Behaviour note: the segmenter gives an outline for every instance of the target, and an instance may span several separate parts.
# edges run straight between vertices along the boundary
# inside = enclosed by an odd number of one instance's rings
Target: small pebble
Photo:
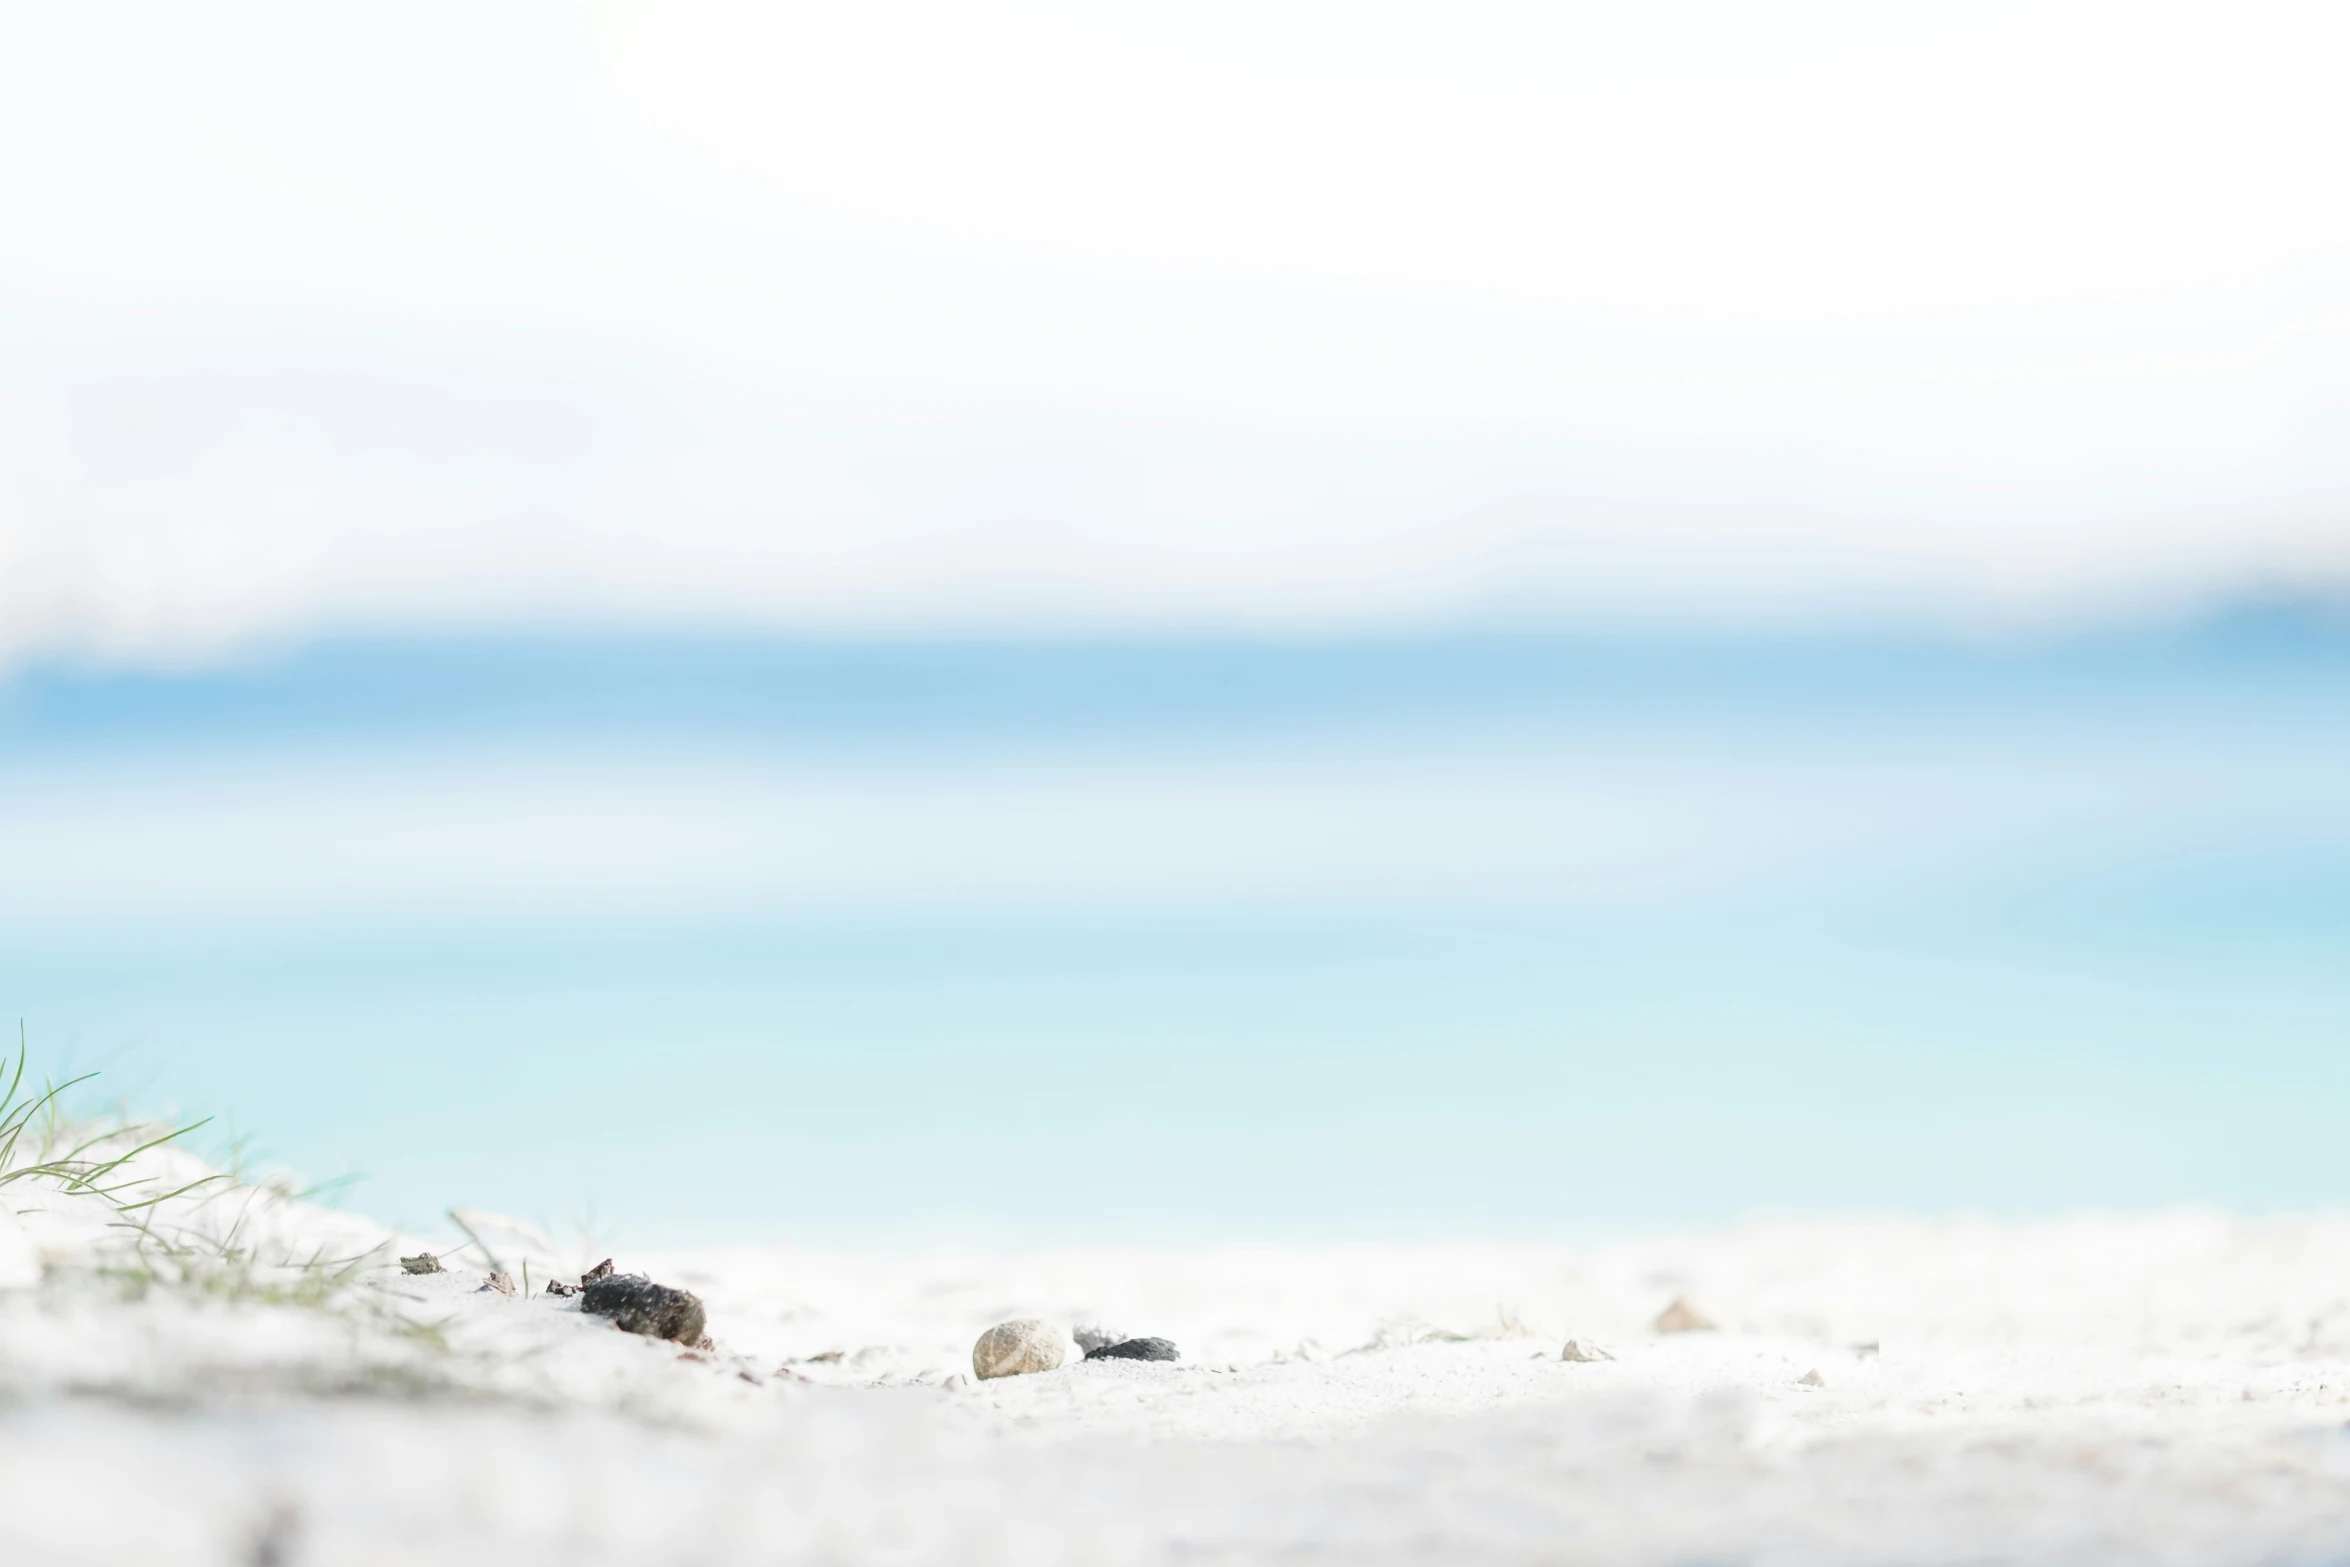
[[[1814,1387],[1825,1387],[1825,1380],[1817,1369],[1809,1370],[1803,1377],[1798,1379],[1799,1385]]]
[[[1037,1319],[1017,1319],[995,1325],[982,1334],[974,1346],[972,1357],[974,1374],[981,1380],[1056,1370],[1062,1363],[1064,1351],[1060,1331]]]
[[[1108,1359],[1123,1359],[1162,1362],[1179,1361],[1180,1355],[1176,1345],[1167,1339],[1155,1337],[1140,1337],[1108,1344],[1088,1350],[1084,1357],[1087,1360]]]
[[[1655,1320],[1655,1330],[1660,1333],[1673,1333],[1716,1330],[1718,1325],[1697,1311],[1684,1299],[1676,1299]]]
[[[501,1271],[492,1271],[478,1292],[495,1292],[509,1297],[515,1294],[516,1288],[513,1278]]]
[[[1586,1345],[1577,1340],[1571,1339],[1566,1341],[1560,1357],[1565,1361],[1584,1363],[1615,1360],[1614,1355],[1595,1345]]]
[[[437,1256],[428,1252],[409,1257],[405,1257],[398,1259],[404,1272],[411,1275],[437,1274],[445,1271]]]

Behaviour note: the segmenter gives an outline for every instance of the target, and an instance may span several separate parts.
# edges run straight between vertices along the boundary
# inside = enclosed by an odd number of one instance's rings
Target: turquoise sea
[[[2350,628],[2326,611],[2270,605],[2173,625],[1995,639],[1896,632],[819,643],[710,634],[339,640],[172,671],[41,664],[0,682],[0,1001],[47,1070],[102,1068],[104,1092],[217,1120],[198,1146],[238,1133],[378,1216],[420,1224],[465,1203],[632,1241],[1548,1236],[1804,1211],[2023,1211],[2201,1202],[2264,1210],[2350,1203]]]

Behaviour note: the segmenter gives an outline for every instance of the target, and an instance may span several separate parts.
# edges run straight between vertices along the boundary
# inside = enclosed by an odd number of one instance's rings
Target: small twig
[[[451,1221],[467,1234],[473,1246],[480,1250],[492,1273],[502,1271],[502,1265],[498,1257],[480,1238],[473,1228],[460,1217],[457,1209],[451,1209],[447,1212]]]

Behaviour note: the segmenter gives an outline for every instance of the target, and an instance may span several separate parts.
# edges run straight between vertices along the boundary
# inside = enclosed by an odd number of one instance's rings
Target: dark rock
[[[558,1280],[549,1282],[546,1287],[546,1294],[558,1297],[566,1297],[575,1296],[581,1293],[581,1286],[564,1283]]]
[[[693,1345],[701,1341],[705,1326],[704,1305],[690,1292],[656,1283],[640,1275],[591,1275],[581,1292],[581,1309],[584,1313],[611,1317],[617,1327],[633,1333]]]
[[[1088,1350],[1084,1358],[1088,1360],[1107,1359],[1124,1359],[1163,1362],[1180,1360],[1179,1350],[1171,1341],[1156,1337],[1140,1337],[1104,1345]]]
[[[437,1256],[428,1252],[398,1259],[405,1273],[412,1275],[435,1274],[445,1271]]]
[[[613,1260],[609,1257],[603,1260],[581,1276],[580,1286],[584,1287],[599,1280],[613,1276],[615,1270]]]

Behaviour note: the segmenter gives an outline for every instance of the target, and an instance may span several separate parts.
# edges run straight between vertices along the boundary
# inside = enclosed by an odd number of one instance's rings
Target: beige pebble
[[[1655,1320],[1655,1329],[1660,1333],[1673,1333],[1716,1330],[1718,1325],[1693,1308],[1683,1297],[1672,1302]]]
[[[1062,1364],[1064,1352],[1061,1330],[1037,1319],[1018,1319],[994,1325],[980,1336],[973,1349],[972,1360],[975,1375],[981,1380],[1055,1370]]]

